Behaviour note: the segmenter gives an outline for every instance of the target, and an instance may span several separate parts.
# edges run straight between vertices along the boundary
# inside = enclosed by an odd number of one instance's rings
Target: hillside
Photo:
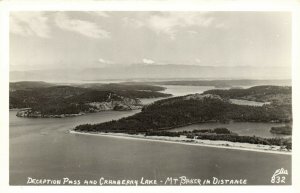
[[[118,94],[126,97],[141,98],[150,98],[165,97],[172,96],[169,94],[162,93],[158,92],[161,91],[165,90],[165,88],[160,86],[149,85],[145,84],[137,83],[139,84],[133,83],[112,83],[108,84],[94,83],[87,83],[89,84],[84,84],[74,85],[83,88],[87,88],[100,91],[111,91]]]
[[[106,84],[100,83],[87,83],[85,84],[74,84],[79,87],[89,88],[97,90],[130,90],[149,91],[153,91],[151,92],[158,91],[163,91],[165,87],[157,86],[150,85],[138,83],[110,83]]]
[[[292,90],[291,87],[285,86],[274,86],[267,85],[263,86],[258,86],[252,87],[248,89],[240,89],[218,90],[213,90],[205,91],[204,94],[213,94],[218,95],[224,98],[239,99],[261,102],[270,102],[282,104],[291,104],[291,94]]]
[[[157,90],[165,89],[161,87],[154,87],[146,85],[145,87],[141,85],[136,87],[128,85],[105,85],[96,87],[76,86],[46,86],[46,84],[33,82],[33,84],[26,82],[26,85],[23,81],[22,83],[16,83],[12,84],[13,89],[10,92],[10,99],[9,101],[10,109],[15,108],[30,108],[25,110],[20,111],[16,116],[27,117],[56,117],[82,114],[88,112],[96,112],[106,110],[130,110],[142,108],[142,104],[138,98],[149,98],[166,96],[170,96],[156,91]],[[139,91],[142,88],[148,88],[148,90]],[[20,90],[15,90],[17,84],[19,89]]]
[[[19,82],[10,82],[9,85],[9,89],[10,91],[23,90],[29,90],[37,88],[44,88],[54,86],[54,84],[49,83],[41,81],[21,81]]]

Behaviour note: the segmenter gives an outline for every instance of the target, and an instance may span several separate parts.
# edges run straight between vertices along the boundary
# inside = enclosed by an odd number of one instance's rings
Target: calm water
[[[227,124],[221,123],[206,123],[190,125],[174,129],[171,130],[174,131],[188,131],[206,129],[211,129],[224,127],[228,129],[233,132],[237,133],[238,135],[251,136],[255,135],[256,136],[269,138],[276,137],[290,137],[290,135],[286,135],[274,134],[270,132],[271,127],[282,126],[285,124],[271,123],[262,123],[242,122],[231,122]]]
[[[210,86],[190,86],[172,85],[159,85],[159,86],[167,88],[163,91],[160,92],[174,95],[171,97],[174,97],[186,95],[190,94],[201,93],[207,90],[214,89],[214,87]],[[143,104],[146,105],[150,104],[158,100],[169,98],[170,97],[161,97],[157,98],[141,99],[140,99]]]
[[[262,106],[266,104],[270,104],[270,102],[260,102],[252,101],[237,99],[230,99],[230,102],[234,104],[242,105],[255,106]]]
[[[140,101],[141,101],[143,105],[148,105],[156,101],[168,98],[169,97],[160,97],[156,98],[148,98],[140,99]]]
[[[73,179],[93,179],[97,180],[101,177],[119,179],[132,179],[144,177],[152,179],[164,180],[167,177],[173,177],[186,176],[190,178],[210,178],[214,176],[220,178],[248,178],[248,184],[269,184],[271,177],[276,169],[284,168],[291,172],[291,156],[287,155],[282,155],[215,148],[209,147],[202,147],[127,139],[69,134],[67,131],[79,124],[90,123],[97,123],[132,115],[140,111],[108,111],[81,116],[77,117],[57,119],[53,118],[43,119],[20,118],[15,116],[16,111],[10,111],[10,141],[10,185],[26,185],[27,177],[38,178],[49,178],[54,179],[66,177]],[[287,178],[287,183],[290,184],[290,174]]]
[[[270,132],[271,127],[281,126],[284,124],[268,123],[262,123],[238,122],[232,122],[228,124],[216,123],[208,123],[191,125],[174,129],[172,131],[191,131],[197,129],[212,129],[220,127],[225,127],[234,132],[240,135],[252,136],[254,135],[262,137],[291,137],[287,135],[274,134]],[[176,96],[180,96],[184,95],[197,93],[201,93],[207,90],[214,89],[214,87],[210,86],[190,86],[170,85],[161,85],[166,88],[165,93],[170,93]],[[244,100],[234,99],[230,99],[231,103],[242,105],[257,106],[261,106],[268,103],[263,102],[259,102]],[[157,100],[154,99],[144,99],[146,105]],[[226,88],[221,88],[224,89]]]
[[[166,88],[167,89],[162,92],[166,93],[171,94],[174,96],[181,96],[190,94],[201,93],[207,90],[215,89],[215,87],[211,86],[190,86],[172,85],[159,85]]]

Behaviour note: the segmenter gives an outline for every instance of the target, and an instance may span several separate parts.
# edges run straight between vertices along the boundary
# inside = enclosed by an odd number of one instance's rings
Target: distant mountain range
[[[10,71],[10,81],[39,81],[62,82],[71,82],[94,81],[101,81],[109,79],[126,80],[134,80],[145,79],[149,80],[186,79],[260,79],[291,79],[291,69],[288,67],[252,67],[248,66],[220,67],[200,66],[192,65],[148,65],[142,64],[138,65],[136,64],[131,66],[96,68],[74,69],[63,69],[41,70],[17,71]]]
[[[145,83],[157,85],[171,85],[192,86],[213,86],[217,88],[237,88],[247,86],[269,85],[286,86],[291,86],[292,83],[290,79],[277,79],[265,80],[245,79],[235,79],[231,80],[173,80],[163,81],[143,82]],[[138,84],[138,83],[139,82],[135,83]]]

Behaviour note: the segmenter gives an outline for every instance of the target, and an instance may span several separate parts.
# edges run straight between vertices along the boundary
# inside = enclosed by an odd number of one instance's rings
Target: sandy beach
[[[237,150],[261,152],[265,153],[282,154],[290,155],[293,153],[287,149],[283,149],[279,146],[244,143],[226,141],[216,140],[217,141],[210,140],[190,139],[185,136],[176,137],[160,136],[145,136],[141,134],[136,135],[132,135],[123,133],[102,133],[80,132],[72,130],[69,130],[69,133],[74,134],[84,135],[101,136],[109,137],[126,139],[141,140],[158,142],[169,143],[173,143],[185,145],[203,146],[207,147],[220,148]]]

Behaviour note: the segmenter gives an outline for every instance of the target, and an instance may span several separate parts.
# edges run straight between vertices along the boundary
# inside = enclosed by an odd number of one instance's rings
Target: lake
[[[222,128],[226,128],[235,133],[242,136],[251,136],[255,135],[256,136],[268,138],[277,137],[291,137],[291,135],[289,135],[275,134],[270,132],[271,127],[285,126],[283,125],[285,124],[275,123],[264,123],[244,122],[232,122],[228,123],[207,123],[195,124],[177,128],[169,130],[172,131],[187,131],[207,129]]]
[[[190,94],[201,93],[207,90],[215,89],[215,87],[213,86],[191,86],[173,85],[159,85],[159,86],[167,88],[163,91],[161,92],[171,94],[176,97],[177,96],[181,96]]]
[[[232,131],[240,135],[251,136],[256,135],[256,136],[269,138],[274,137],[292,137],[289,135],[275,134],[270,132],[271,127],[283,126],[285,124],[271,123],[262,123],[240,122],[231,122],[227,124],[219,123],[206,123],[190,125],[174,129],[171,131],[191,131],[197,129],[211,129],[223,127],[227,128]],[[179,96],[197,93],[201,93],[207,90],[214,89],[216,87],[208,86],[192,86],[170,85],[160,85],[167,89],[163,92],[173,94],[173,96]],[[237,99],[230,99],[230,102],[240,105],[259,106],[265,105],[270,103],[266,102],[260,102],[252,101]],[[141,99],[143,104],[149,104],[164,98],[153,98],[151,99]],[[244,87],[247,88],[249,87]],[[221,88],[224,89],[226,88]]]
[[[271,103],[269,102],[259,102],[246,100],[238,99],[230,99],[230,102],[234,104],[241,105],[256,106],[261,106],[266,105]]]
[[[134,179],[143,177],[152,179],[165,180],[166,177],[175,177],[186,176],[190,178],[210,178],[214,177],[230,179],[233,178],[246,178],[249,184],[270,184],[270,180],[276,169],[284,168],[290,172],[285,183],[291,184],[291,156],[287,155],[224,149],[157,142],[84,135],[70,134],[67,131],[77,125],[87,123],[99,123],[132,115],[140,111],[106,111],[88,114],[82,116],[65,118],[22,118],[14,116],[17,111],[9,111],[9,121],[10,125],[9,132],[10,139],[9,140],[9,161],[10,185],[25,185],[27,181],[27,177],[38,178],[47,178],[56,179],[66,177],[73,179],[93,179],[97,180],[101,177],[117,179]],[[184,91],[180,89],[177,93],[181,93]]]

